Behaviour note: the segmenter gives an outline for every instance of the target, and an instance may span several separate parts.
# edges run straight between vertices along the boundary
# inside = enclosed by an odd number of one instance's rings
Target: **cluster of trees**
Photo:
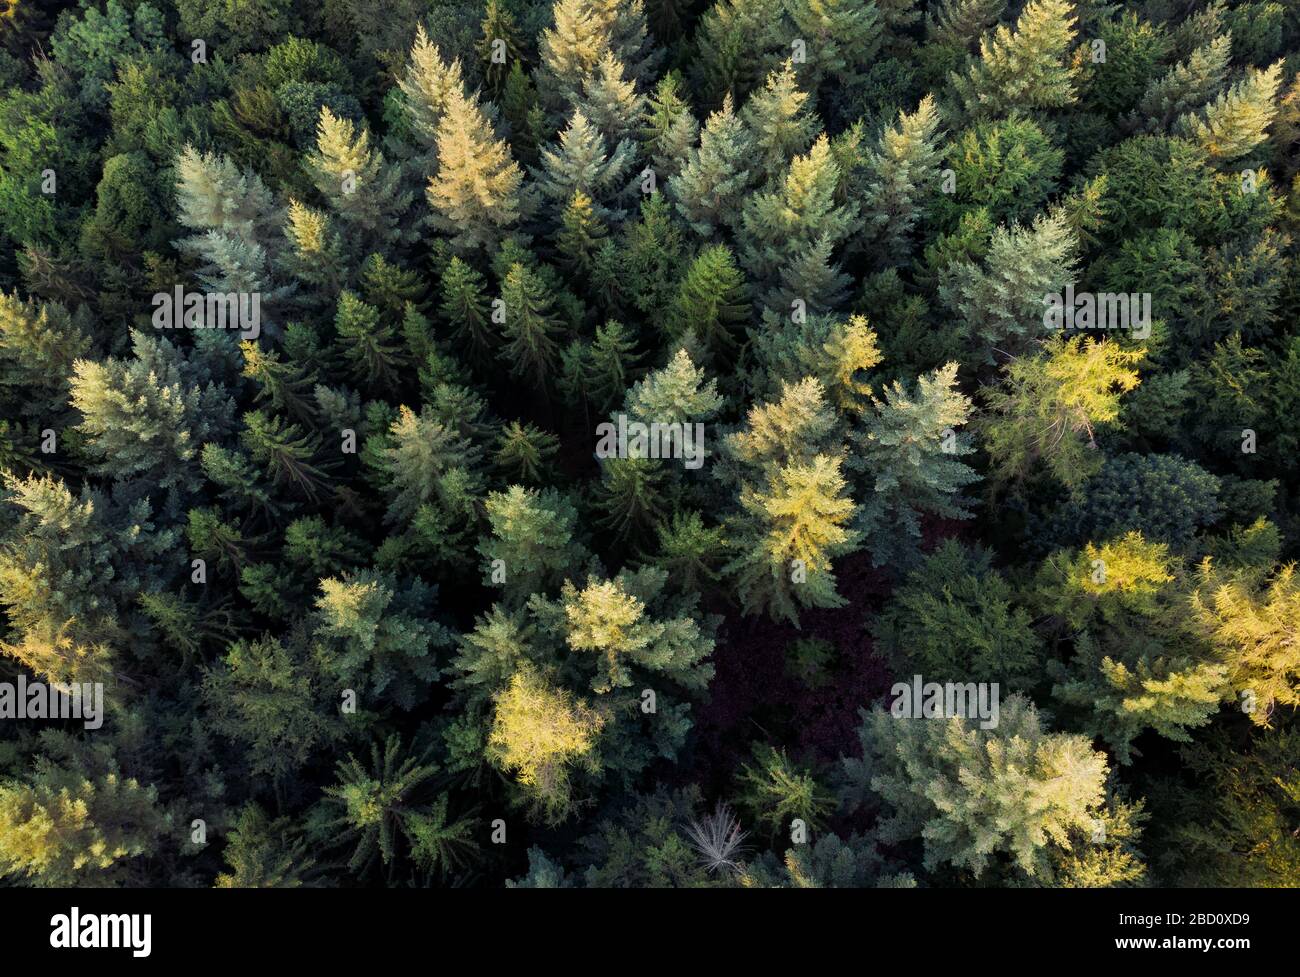
[[[0,33],[0,680],[105,684],[105,725],[5,721],[0,727],[0,880],[15,885],[1070,886],[1300,884],[1300,582],[1292,565],[1300,538],[1300,274],[1300,15],[1273,0],[1116,4],[1031,0],[394,0],[379,14],[360,0],[10,0]],[[899,719],[886,708],[891,684],[913,677],[1000,685],[999,721]],[[176,289],[260,296],[260,331],[154,328],[150,296]],[[704,428],[702,466],[636,452],[596,458],[596,426],[611,421]],[[1149,329],[1048,327],[1045,297],[1069,293],[1150,295]],[[817,701],[865,673],[871,691],[839,740],[810,747],[784,691]],[[785,670],[756,678],[769,697],[752,716],[725,707],[755,640],[780,643]]]

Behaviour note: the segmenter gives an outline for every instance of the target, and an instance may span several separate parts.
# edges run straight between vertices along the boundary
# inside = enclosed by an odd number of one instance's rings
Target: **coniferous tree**
[[[976,115],[999,115],[1013,109],[1060,108],[1076,101],[1075,70],[1069,59],[1076,34],[1077,17],[1069,0],[1031,0],[1021,12],[1014,28],[1000,26],[980,40],[980,57],[964,75],[953,74],[951,82],[961,98],[967,112]]]
[[[1056,480],[1073,489],[1101,466],[1094,437],[1097,426],[1118,420],[1120,395],[1139,386],[1138,374],[1132,367],[1144,357],[1144,350],[1127,350],[1114,343],[1078,336],[1067,339],[1059,337],[1046,343],[1038,356],[1014,359],[1004,367],[1005,379],[1001,386],[984,389],[990,413],[982,428],[993,463],[992,475],[999,483],[1026,479],[1035,463],[1041,462]]]
[[[506,316],[502,329],[506,342],[499,352],[499,358],[507,363],[512,375],[526,380],[539,389],[543,389],[552,381],[559,353],[556,337],[559,329],[559,322],[553,310],[554,296],[538,272],[521,263],[516,263],[510,269],[502,285],[502,298]]]
[[[434,225],[450,235],[453,246],[462,253],[494,248],[521,217],[523,172],[512,158],[507,144],[494,136],[482,107],[464,92],[452,89],[449,94],[437,130],[438,173],[428,182],[427,193]]]
[[[668,186],[678,211],[697,234],[706,238],[716,236],[722,226],[735,223],[741,199],[753,179],[752,158],[752,139],[743,123],[734,111],[731,96],[727,95],[718,111],[709,116],[701,133],[699,146],[691,151],[686,164]]]
[[[996,728],[981,728],[977,719],[952,718],[942,722],[894,717],[880,709],[865,714],[860,734],[866,759],[846,762],[851,777],[870,786],[887,803],[890,814],[879,824],[880,837],[888,844],[921,837],[924,847],[924,864],[930,871],[946,864],[983,876],[996,856],[1004,857],[1019,876],[1051,885],[1054,877],[1052,847],[1070,849],[1073,831],[1091,838],[1103,803],[1107,765],[1105,755],[1092,749],[1086,737],[1047,732],[1033,704],[1017,694],[1002,702]]]
[[[858,472],[870,488],[859,511],[859,526],[876,566],[888,564],[906,567],[918,558],[922,515],[953,519],[970,518],[969,504],[959,495],[962,489],[979,478],[974,471],[958,459],[975,451],[955,431],[968,422],[973,405],[956,387],[957,363],[952,362],[918,380],[914,394],[897,382],[884,390],[884,398],[874,400],[875,412],[865,418],[862,431],[853,437],[856,450],[849,463],[850,470]]]

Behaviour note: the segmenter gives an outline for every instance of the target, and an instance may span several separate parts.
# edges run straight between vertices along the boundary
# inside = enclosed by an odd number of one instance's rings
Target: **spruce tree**
[[[497,356],[506,363],[511,374],[530,383],[535,389],[545,389],[553,380],[559,356],[557,341],[560,324],[554,310],[554,296],[538,272],[521,263],[516,263],[510,269],[502,285],[502,298],[506,316],[501,330],[506,341]]]
[[[869,183],[862,205],[865,229],[885,253],[880,260],[885,265],[905,264],[911,253],[911,235],[923,209],[922,204],[933,192],[938,174],[939,116],[933,96],[926,96],[912,115],[900,111],[897,124],[882,134],[879,149],[869,156],[867,166]]]
[[[587,119],[582,110],[578,108],[561,134],[558,150],[543,149],[541,153],[542,171],[538,175],[540,193],[558,208],[568,206],[576,192],[581,192],[593,201],[594,217],[607,224],[621,220],[625,211],[611,207],[626,191],[628,169],[631,165],[634,149],[630,141],[619,142],[610,152],[605,138]]]
[[[876,566],[887,564],[906,568],[918,559],[922,515],[957,520],[971,517],[969,505],[960,495],[962,489],[979,478],[960,458],[975,452],[955,431],[969,420],[973,404],[957,389],[957,362],[951,362],[918,380],[914,393],[896,381],[885,389],[883,399],[874,399],[875,410],[864,419],[862,430],[853,436],[855,450],[847,466],[858,473],[864,485],[858,525]]]
[[[1277,96],[1281,82],[1282,61],[1277,61],[1264,70],[1249,68],[1245,77],[1205,107],[1202,113],[1186,115],[1179,120],[1177,128],[1199,144],[1213,163],[1230,163],[1251,153],[1269,137],[1267,131],[1277,114]]]
[[[493,135],[487,116],[479,104],[460,90],[449,93],[437,131],[438,171],[428,184],[427,193],[435,227],[449,234],[453,248],[462,253],[494,248],[521,217],[523,172],[512,158],[507,144]]]
[[[1003,385],[984,389],[989,412],[981,431],[992,460],[992,475],[999,484],[1024,480],[1040,462],[1056,480],[1072,490],[1093,474],[1102,464],[1095,439],[1097,426],[1117,422],[1121,394],[1136,388],[1140,381],[1133,366],[1144,357],[1144,349],[1129,350],[1111,342],[1078,336],[1049,340],[1038,355],[1017,357],[1005,365]]]
[[[868,785],[888,806],[889,815],[878,824],[882,841],[892,844],[919,838],[924,846],[923,864],[929,871],[948,865],[981,876],[991,868],[995,857],[1006,857],[1019,877],[1050,885],[1054,878],[1052,848],[1072,848],[1072,831],[1092,838],[1097,811],[1102,807],[1107,769],[1105,754],[1095,751],[1084,736],[1047,732],[1033,703],[1017,695],[1002,700],[997,727],[982,729],[977,719],[950,718],[943,721],[897,718],[881,708],[865,714],[860,734],[865,761],[845,761],[851,778]]]
[[[755,176],[752,160],[753,148],[752,138],[733,109],[732,99],[729,94],[723,101],[721,109],[710,115],[701,134],[700,145],[691,151],[686,164],[675,178],[671,180],[668,189],[678,211],[696,233],[705,238],[716,237],[722,226],[736,223],[741,202]]]
[[[1077,100],[1075,69],[1070,60],[1076,33],[1077,17],[1069,0],[1030,0],[1019,15],[1015,27],[1000,26],[980,40],[980,57],[964,75],[952,74],[951,81],[969,114],[976,115],[1002,115],[1013,109],[1048,109],[1068,106]]]

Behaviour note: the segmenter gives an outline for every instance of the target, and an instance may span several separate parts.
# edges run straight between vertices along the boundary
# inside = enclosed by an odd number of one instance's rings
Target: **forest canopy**
[[[1026,0],[389,0],[12,0],[0,5],[0,885],[47,887],[1059,887],[1300,885],[1300,272],[1300,5],[1269,0]]]

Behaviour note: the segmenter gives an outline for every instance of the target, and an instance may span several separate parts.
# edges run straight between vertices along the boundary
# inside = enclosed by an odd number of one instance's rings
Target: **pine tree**
[[[734,361],[739,339],[752,314],[752,307],[747,299],[745,280],[729,248],[717,244],[702,250],[688,268],[679,285],[669,318],[668,338],[676,342],[686,342],[690,336],[719,363],[724,365]]]
[[[862,205],[866,230],[885,253],[881,263],[888,265],[904,264],[911,253],[911,235],[922,209],[921,202],[932,192],[937,173],[939,130],[939,116],[933,96],[926,95],[912,115],[900,111],[897,125],[882,133],[879,149],[869,156],[867,164],[869,184]]]
[[[625,395],[637,364],[636,343],[629,329],[615,319],[597,328],[583,372],[584,390],[589,401],[599,414],[611,408]]]
[[[779,317],[769,310],[764,312],[761,328],[749,330],[753,359],[763,368],[747,376],[748,386],[755,395],[770,398],[778,394],[781,386],[811,377],[819,381],[823,390],[838,409],[850,415],[859,414],[870,405],[871,386],[864,376],[882,360],[876,336],[864,316],[856,315],[846,320],[831,315],[808,315],[800,323],[788,317]]]
[[[426,405],[419,414],[404,406],[399,411],[386,436],[373,451],[367,446],[377,478],[388,500],[386,520],[390,525],[401,525],[413,519],[422,507],[444,500],[447,485],[446,478],[456,471],[467,472],[475,468],[479,459],[479,450],[449,424],[443,421],[430,406]]]
[[[584,552],[574,539],[579,514],[569,499],[552,488],[540,491],[513,484],[507,491],[490,493],[485,504],[491,535],[480,541],[478,551],[484,561],[484,579],[490,586],[500,586],[508,605],[521,606],[532,595],[557,584],[567,575],[576,572],[584,557]],[[498,569],[505,572],[504,584],[495,579]]]
[[[1122,764],[1133,761],[1132,741],[1147,728],[1172,741],[1191,742],[1189,729],[1205,725],[1219,708],[1224,693],[1227,670],[1186,627],[1186,609],[1182,593],[1175,583],[1176,562],[1163,544],[1147,542],[1138,531],[1099,545],[1088,543],[1081,551],[1052,554],[1039,572],[1036,590],[1040,609],[1058,619],[1075,634],[1074,655],[1067,669],[1054,662],[1048,668],[1057,681],[1052,694],[1060,702],[1090,712],[1082,725],[1088,733],[1105,738]]]
[[[429,617],[435,603],[436,590],[416,581],[401,586],[393,576],[368,569],[352,574],[322,579],[313,622],[313,650],[318,667],[324,672],[327,681],[341,683],[338,687],[354,689],[362,702],[393,704],[408,711],[428,698],[431,684],[440,676],[438,653],[454,644],[451,631]]]
[[[728,94],[742,100],[790,56],[792,34],[784,0],[720,0],[708,8],[700,19],[695,38],[698,84],[707,105],[720,105]]]
[[[602,57],[608,52],[628,67],[632,80],[647,81],[656,59],[650,48],[642,0],[556,0],[553,9],[554,26],[543,31],[539,43],[545,92],[555,107],[576,101],[586,80],[591,77]]]
[[[487,87],[494,100],[499,101],[512,67],[522,60],[522,45],[517,33],[514,17],[510,10],[504,7],[499,0],[488,0],[481,25],[482,35],[477,52],[484,67],[483,72]],[[498,52],[504,56],[504,60],[494,59]]]
[[[334,831],[342,831],[330,836],[330,840],[343,840],[355,845],[347,867],[359,874],[370,868],[377,855],[385,866],[397,860],[399,840],[408,829],[410,798],[435,775],[438,766],[426,757],[411,753],[404,749],[399,735],[394,734],[384,742],[382,754],[378,743],[372,744],[369,770],[352,754],[336,768],[337,783],[324,790],[326,808],[339,813],[329,826]]]
[[[495,248],[508,231],[521,218],[523,172],[511,157],[508,145],[494,136],[484,111],[478,103],[460,91],[451,91],[437,129],[438,173],[429,183],[427,193],[435,227],[449,234],[453,248],[462,253]]]
[[[464,816],[453,819],[449,816],[449,796],[442,792],[429,806],[427,810],[412,810],[405,813],[403,829],[411,847],[411,859],[424,870],[439,876],[445,876],[455,869],[464,867],[480,846],[474,838],[477,824],[474,819]]]
[[[1277,95],[1280,87],[1283,62],[1279,60],[1264,70],[1250,68],[1244,78],[1204,108],[1203,114],[1189,114],[1179,120],[1177,128],[1198,143],[1213,163],[1229,163],[1249,154],[1268,138],[1267,130],[1277,115]]]
[[[513,420],[499,435],[493,461],[496,466],[512,481],[537,484],[547,480],[554,457],[559,451],[560,443],[557,437],[530,424],[522,424]]]
[[[307,156],[306,165],[317,188],[349,229],[348,242],[362,254],[380,247],[409,242],[415,239],[415,231],[403,227],[414,196],[403,190],[400,167],[386,163],[382,153],[370,147],[369,134],[364,127],[359,131],[349,119],[337,117],[324,105],[318,121],[315,151]]]
[[[710,419],[724,403],[717,391],[716,379],[706,380],[704,370],[697,367],[688,353],[680,348],[663,368],[649,374],[630,388],[625,398],[624,407],[629,416],[649,424],[654,422],[665,424],[701,422]]]
[[[507,363],[511,374],[528,382],[537,389],[545,389],[554,376],[559,354],[556,337],[561,325],[553,310],[555,297],[538,272],[521,263],[514,263],[502,284],[502,299],[505,309],[505,320],[502,330],[506,343],[499,351],[498,357]]]
[[[529,669],[521,668],[496,698],[493,720],[486,753],[489,760],[500,769],[514,775],[529,801],[530,811],[548,823],[557,825],[572,813],[575,803],[569,770],[573,767],[595,773],[600,767],[595,743],[606,721],[603,716],[565,690],[557,688]]]
[[[744,488],[740,500],[744,516],[730,533],[741,553],[723,569],[737,578],[736,585],[745,614],[766,611],[774,620],[785,619],[798,626],[798,607],[840,607],[845,603],[837,593],[832,564],[834,558],[852,552],[859,540],[849,527],[857,509],[848,494],[839,458],[819,454],[808,463],[793,462],[780,468],[763,488]]]
[[[231,828],[223,856],[230,870],[217,875],[214,885],[218,888],[300,888],[304,883],[304,877],[314,868],[314,861],[308,857],[308,845],[294,829],[291,817],[271,819],[256,803],[250,802],[242,807]]]
[[[702,133],[699,147],[692,150],[686,164],[678,175],[670,181],[668,189],[678,211],[696,233],[705,238],[717,236],[722,226],[736,223],[741,202],[755,176],[752,167],[753,142],[744,124],[734,112],[730,95],[723,100],[721,109],[709,116]]]
[[[866,761],[845,761],[852,778],[870,786],[888,805],[891,813],[878,824],[881,840],[890,845],[920,837],[924,846],[924,866],[932,871],[946,865],[971,871],[978,878],[988,871],[993,856],[1006,856],[1020,877],[1052,884],[1052,848],[1071,848],[1070,833],[1077,830],[1092,838],[1096,812],[1102,807],[1107,769],[1105,754],[1093,750],[1086,737],[1045,732],[1037,710],[1027,699],[1015,694],[1001,703],[997,727],[982,729],[978,719],[950,718],[943,722],[899,719],[880,709],[865,714],[860,734]]]
[[[821,126],[808,105],[809,94],[800,89],[792,62],[787,61],[781,70],[770,73],[763,89],[753,94],[742,107],[741,117],[747,128],[765,180],[776,180],[783,174],[794,157],[807,151]]]
[[[567,579],[561,591],[560,604],[565,624],[565,641],[570,651],[594,662],[591,690],[602,695],[617,689],[633,687],[636,679],[660,674],[687,688],[704,689],[714,672],[706,661],[714,643],[689,616],[658,620],[647,604],[662,588],[667,576],[662,571],[649,569],[608,580],[589,577],[581,590]]]
[[[278,255],[282,219],[273,197],[256,173],[242,172],[226,157],[199,152],[187,143],[176,162],[178,222],[197,233],[178,242],[178,248],[202,261],[199,278],[212,290],[269,293],[273,287],[272,266]]]
[[[984,439],[992,461],[992,476],[1000,483],[1023,480],[1040,461],[1055,480],[1072,489],[1098,470],[1102,462],[1096,450],[1095,432],[1097,425],[1112,424],[1118,419],[1120,394],[1136,389],[1140,381],[1133,366],[1145,356],[1144,349],[1127,350],[1117,344],[1076,335],[1070,338],[1058,337],[1045,343],[1039,356],[1015,358],[1004,366],[1004,384],[984,390],[990,414],[982,426]]]
[[[542,171],[538,176],[540,193],[558,207],[567,206],[579,190],[593,202],[594,217],[607,225],[622,220],[626,211],[611,208],[612,204],[624,195],[627,188],[625,181],[635,148],[630,141],[619,142],[610,153],[605,138],[587,119],[582,110],[578,108],[561,134],[558,151],[547,149],[541,151]]]
[[[808,465],[816,455],[828,452],[838,446],[841,429],[834,412],[826,401],[825,389],[817,378],[807,377],[796,383],[782,382],[778,401],[753,405],[749,410],[744,428],[726,436],[727,454],[744,468],[736,477],[757,480],[776,476],[782,467],[796,463]]]
[[[957,388],[957,362],[951,362],[918,380],[914,394],[897,381],[885,389],[883,399],[874,399],[875,413],[865,418],[862,431],[854,436],[855,451],[848,462],[849,470],[858,472],[865,483],[858,524],[876,566],[888,564],[907,567],[918,559],[923,514],[948,519],[970,518],[969,504],[960,496],[961,489],[979,478],[973,470],[958,459],[975,451],[960,440],[955,429],[968,423],[973,405]]]
[[[928,41],[962,51],[970,49],[983,34],[997,23],[1007,5],[1005,0],[945,0],[935,13],[927,15],[926,36]]]
[[[66,400],[66,385],[75,361],[86,356],[91,346],[88,324],[57,302],[39,303],[32,299],[22,300],[16,291],[11,295],[0,292],[0,387],[21,387],[31,396],[35,388],[46,390],[58,401]]]
[[[1071,49],[1075,39],[1077,18],[1068,0],[1031,0],[1021,12],[1014,29],[1002,25],[980,40],[980,60],[972,65],[965,75],[951,75],[951,82],[961,98],[966,111],[973,115],[1004,115],[1013,109],[1060,108],[1076,102],[1075,70],[1070,61]]]
[[[768,744],[757,744],[754,751],[755,766],[743,764],[737,778],[738,783],[737,802],[741,808],[752,813],[755,823],[766,829],[768,835],[774,838],[789,831],[793,820],[801,820],[809,832],[819,832],[825,827],[825,819],[836,809],[833,795],[816,781],[811,772],[791,762],[783,749],[777,749]]]

